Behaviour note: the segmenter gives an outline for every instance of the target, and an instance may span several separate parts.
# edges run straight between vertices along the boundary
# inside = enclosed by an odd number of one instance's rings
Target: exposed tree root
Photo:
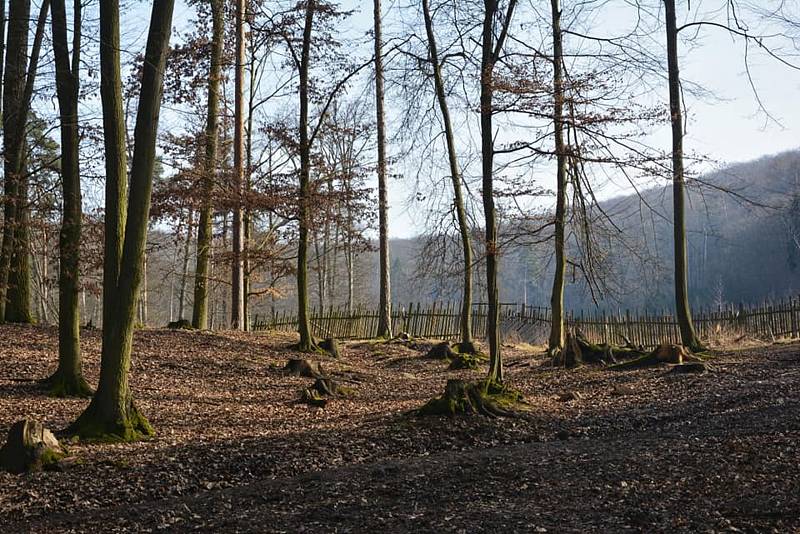
[[[128,400],[124,414],[113,415],[108,409],[100,409],[96,394],[88,408],[66,429],[66,434],[79,437],[83,441],[112,443],[137,441],[155,435],[154,430],[148,421],[136,406],[132,399]]]
[[[616,365],[619,359],[639,358],[646,355],[642,348],[633,346],[625,337],[626,345],[621,347],[613,346],[606,344],[598,345],[587,341],[579,330],[567,334],[565,346],[562,350],[550,350],[550,355],[553,366],[569,368],[573,368],[586,363],[596,363],[604,365]]]
[[[300,402],[319,407],[325,407],[330,397],[343,397],[353,394],[351,389],[341,385],[331,378],[318,378],[312,386],[301,391],[300,398]]]
[[[489,417],[514,417],[519,414],[514,410],[522,404],[522,395],[518,392],[502,385],[485,381],[471,382],[456,379],[452,379],[447,382],[444,394],[440,397],[431,400],[415,412],[419,415],[445,415],[451,417],[461,414],[468,415],[481,415]]]
[[[686,361],[691,362],[700,362],[703,360],[692,354],[685,346],[670,344],[663,344],[658,346],[655,350],[636,359],[618,364],[610,368],[617,370],[623,370],[636,369],[664,364],[674,364],[678,365],[682,364]]]
[[[288,373],[297,376],[313,378],[323,378],[325,375],[320,362],[316,362],[303,359],[290,359],[284,368]]]
[[[94,392],[82,375],[73,373],[69,373],[57,370],[54,374],[47,378],[40,381],[40,384],[48,390],[49,396],[57,398],[90,398]]]

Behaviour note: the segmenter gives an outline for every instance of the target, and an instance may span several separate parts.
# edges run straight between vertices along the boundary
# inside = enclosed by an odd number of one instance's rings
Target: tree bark
[[[4,80],[6,85],[3,97],[3,120],[5,195],[3,237],[0,253],[0,320],[11,322],[31,323],[34,319],[30,309],[29,213],[27,193],[28,186],[26,148],[27,121],[38,67],[38,59],[44,34],[50,2],[45,0],[41,4],[29,62],[28,57],[28,26],[30,15],[30,0],[15,0],[10,3]]]
[[[156,148],[156,140],[163,85],[163,75],[168,48],[174,0],[154,0],[143,68],[142,82],[136,121],[127,213],[122,202],[126,180],[125,166],[119,166],[125,159],[125,132],[121,93],[119,53],[119,0],[107,0],[100,4],[101,54],[101,95],[103,102],[107,166],[107,173],[106,224],[106,266],[110,272],[103,274],[108,283],[104,288],[104,318],[100,378],[97,391],[88,407],[68,430],[84,438],[113,441],[129,441],[153,434],[153,429],[135,405],[129,386],[129,375],[136,300],[143,278],[142,263],[146,242]]]
[[[381,0],[374,0],[374,37],[376,90],[375,88],[376,108],[378,165],[379,225],[379,284],[378,337],[392,338],[390,268],[388,233],[388,199],[386,149],[385,114],[384,109],[384,76],[382,50]]]
[[[191,238],[193,231],[194,211],[190,208],[188,213],[187,222],[187,231],[184,245],[181,278],[181,283],[179,291],[179,306],[178,319],[183,321],[184,317],[186,296],[186,292],[188,277],[188,270],[191,248]]]
[[[56,74],[56,84],[61,126],[61,172],[63,196],[63,210],[61,230],[59,236],[59,352],[58,367],[54,375],[47,380],[53,394],[60,396],[90,396],[92,391],[82,374],[79,301],[80,279],[80,256],[82,205],[79,160],[79,130],[78,126],[79,74],[81,38],[81,0],[75,0],[73,7],[73,56],[70,62],[66,9],[64,0],[52,0],[52,36]]]
[[[563,115],[564,97],[563,70],[563,51],[561,27],[561,10],[559,0],[551,0],[553,49],[553,116],[555,147],[557,160],[556,183],[556,207],[554,224],[555,258],[555,270],[551,296],[552,319],[549,340],[549,351],[557,351],[563,348],[565,340],[564,319],[564,300],[566,261],[565,240],[567,187],[567,148],[564,138],[564,119]]]
[[[462,177],[456,153],[454,133],[447,100],[435,36],[434,27],[429,5],[429,0],[423,0],[422,4],[428,42],[429,54],[434,76],[435,89],[444,127],[446,144],[454,195],[454,201],[462,244],[464,263],[464,273],[462,295],[461,328],[461,351],[470,348],[474,349],[472,333],[472,250],[469,225],[462,190]]]
[[[308,0],[306,7],[301,56],[299,68],[300,85],[299,89],[300,105],[300,151],[299,202],[299,229],[297,271],[298,307],[298,331],[300,338],[298,350],[308,352],[315,351],[317,347],[311,331],[309,312],[308,277],[308,246],[310,219],[310,153],[311,149],[309,137],[309,96],[308,92],[311,40],[316,1]]]
[[[695,332],[688,297],[688,259],[685,222],[685,181],[683,159],[683,119],[682,115],[679,65],[677,44],[678,36],[675,0],[664,0],[665,6],[667,48],[668,58],[668,76],[672,132],[673,224],[675,293],[676,313],[683,345],[693,351],[699,351],[703,348]]]
[[[212,19],[211,66],[209,78],[207,116],[205,135],[205,149],[204,172],[202,187],[202,205],[198,221],[197,254],[195,275],[194,302],[192,324],[196,329],[206,329],[208,325],[208,318],[210,251],[213,237],[212,226],[212,194],[217,163],[219,96],[219,92],[224,34],[224,0],[211,0]]]
[[[236,9],[236,47],[234,133],[234,194],[235,204],[232,225],[232,249],[231,282],[232,288],[231,299],[231,328],[235,330],[244,330],[244,276],[242,246],[244,238],[243,233],[244,222],[242,204],[243,198],[242,194],[245,178],[244,157],[245,153],[244,102],[244,83],[246,54],[245,31],[245,0],[237,0]]]

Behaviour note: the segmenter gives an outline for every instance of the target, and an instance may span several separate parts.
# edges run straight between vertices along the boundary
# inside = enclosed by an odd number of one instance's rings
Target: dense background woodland
[[[749,101],[728,133],[731,145],[756,128],[795,136],[760,73],[800,92],[800,5],[793,1],[705,0],[409,0],[400,2],[308,0],[2,0],[2,243],[0,247],[0,429],[10,436],[0,452],[0,469],[25,476],[0,475],[0,520],[16,531],[104,529],[114,517],[119,530],[204,528],[212,531],[315,528],[426,530],[474,528],[546,532],[568,522],[575,530],[787,530],[800,527],[797,350],[790,340],[800,335],[800,151],[785,143],[752,162],[726,162],[691,135],[708,105],[725,102],[724,88],[687,75],[713,35],[729,44],[719,64],[736,62]],[[397,310],[446,302],[448,315],[429,313],[421,330],[405,331]],[[375,321],[365,335],[333,334],[332,311],[342,321]],[[415,472],[446,473],[430,486],[446,505],[423,494]],[[554,515],[531,507],[563,494]],[[509,513],[501,505],[526,493],[533,493]],[[727,492],[732,484],[743,488],[739,502]],[[712,506],[685,504],[703,494]],[[604,320],[578,323],[581,312]],[[277,317],[292,318],[277,332]]]

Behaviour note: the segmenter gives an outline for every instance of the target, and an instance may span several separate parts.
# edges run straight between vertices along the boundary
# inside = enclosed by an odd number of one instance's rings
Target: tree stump
[[[450,361],[458,357],[458,353],[453,350],[448,342],[445,341],[432,346],[425,357],[429,359],[446,360]]]
[[[323,378],[325,374],[320,363],[303,359],[290,359],[284,368],[289,374],[297,376],[312,378]]]
[[[467,382],[456,379],[447,380],[444,394],[440,397],[432,399],[417,411],[417,415],[445,415],[451,417],[461,414],[466,415],[474,414],[490,417],[512,417],[516,415],[514,408],[520,404],[522,400],[521,394],[509,388],[495,383],[479,382]]]
[[[169,322],[166,328],[173,330],[181,330],[179,329],[191,330],[193,329],[192,325],[190,321],[186,319],[178,319],[180,320]]]
[[[484,355],[480,353],[458,353],[451,362],[448,368],[450,370],[457,370],[468,369],[475,370],[479,369],[481,365],[487,362],[488,358]]]
[[[9,431],[7,442],[0,450],[0,468],[9,472],[17,474],[51,468],[55,466],[66,454],[58,441],[52,433],[37,421],[25,419],[14,424]]]
[[[336,358],[340,358],[340,350],[338,341],[334,338],[330,337],[331,338],[327,338],[319,343],[319,348],[327,352],[331,357]]]

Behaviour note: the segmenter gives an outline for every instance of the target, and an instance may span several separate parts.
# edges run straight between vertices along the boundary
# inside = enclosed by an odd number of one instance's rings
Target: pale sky
[[[711,28],[702,28],[698,45],[692,50],[682,49],[682,78],[701,84],[716,96],[712,99],[699,100],[691,95],[687,97],[688,119],[688,131],[685,143],[687,152],[696,151],[724,164],[744,161],[800,147],[800,108],[797,104],[800,93],[800,72],[787,67],[750,47],[750,70],[760,97],[767,109],[781,124],[776,124],[759,111],[757,102],[746,76],[743,54],[744,46],[741,39],[734,40],[722,30]],[[422,230],[418,221],[422,219],[420,213],[406,208],[410,192],[409,185],[394,180],[390,185],[391,221],[390,234],[394,237],[410,237]],[[372,2],[358,2],[361,11],[346,25],[353,34],[361,34],[371,24]],[[175,26],[181,28],[194,16],[192,10],[179,0],[176,7]],[[668,149],[670,145],[669,131],[666,125],[652,136],[650,142]],[[604,190],[604,195],[609,196],[625,193],[621,180],[619,188],[609,187]],[[128,38],[140,33],[135,25],[128,25]],[[535,178],[545,183],[550,176],[546,170]],[[166,113],[161,128],[169,128],[172,120]],[[393,6],[393,2],[384,1],[384,12]],[[390,99],[387,104],[390,110],[393,104]],[[143,24],[144,18],[135,22]]]

